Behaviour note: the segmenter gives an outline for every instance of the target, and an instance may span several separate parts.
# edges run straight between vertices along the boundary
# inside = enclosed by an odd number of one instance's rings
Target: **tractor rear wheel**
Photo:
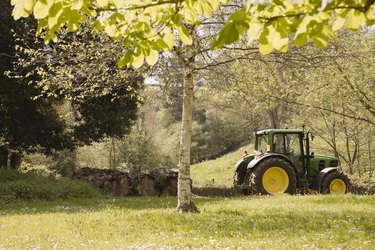
[[[324,178],[321,185],[321,193],[326,194],[344,194],[348,192],[349,184],[350,182],[347,176],[341,172],[337,171],[330,171]]]
[[[259,163],[251,172],[250,177],[251,188],[252,188],[254,193],[267,194],[275,195],[282,193],[296,194],[296,175],[293,169],[289,163],[285,160],[278,158],[268,158]]]

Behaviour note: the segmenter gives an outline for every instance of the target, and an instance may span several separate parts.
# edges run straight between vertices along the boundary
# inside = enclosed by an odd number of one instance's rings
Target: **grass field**
[[[172,209],[176,206],[176,197],[151,198],[143,197],[115,198],[99,198],[62,201],[15,203],[0,206],[0,249],[125,249],[129,248],[138,249],[287,249],[375,249],[375,196],[286,196],[272,197],[247,197],[226,199],[222,198],[194,198],[201,211],[199,214],[175,214]]]

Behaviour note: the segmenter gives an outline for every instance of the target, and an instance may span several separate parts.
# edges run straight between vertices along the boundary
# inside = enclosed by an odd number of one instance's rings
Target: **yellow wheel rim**
[[[287,189],[289,185],[289,179],[288,175],[285,170],[279,167],[272,167],[265,171],[265,172],[262,179],[262,184],[266,192],[273,195],[281,193],[284,193]]]
[[[331,194],[345,194],[346,190],[346,185],[344,181],[340,179],[335,179],[330,183],[329,190]]]

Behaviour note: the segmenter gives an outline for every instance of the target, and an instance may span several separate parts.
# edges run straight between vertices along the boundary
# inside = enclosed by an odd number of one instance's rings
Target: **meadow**
[[[349,194],[341,196],[293,196],[285,195],[273,197],[265,196],[226,198],[211,198],[195,197],[194,199],[201,212],[196,214],[178,214],[174,212],[177,197],[132,197],[120,198],[102,197],[47,201],[14,202],[7,204],[0,204],[0,249],[148,249],[318,249],[373,249],[375,242],[375,196],[357,196]]]

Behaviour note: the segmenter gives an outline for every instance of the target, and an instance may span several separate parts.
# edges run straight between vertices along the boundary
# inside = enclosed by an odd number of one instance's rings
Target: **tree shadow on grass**
[[[4,215],[25,214],[57,213],[72,213],[91,212],[103,210],[111,208],[116,208],[128,210],[169,210],[173,211],[177,204],[177,197],[169,196],[153,197],[139,196],[119,197],[103,196],[98,198],[76,199],[45,201],[36,200],[26,201],[16,201],[5,204],[0,202],[0,216]],[[224,201],[226,199],[220,198],[212,198],[198,197],[193,200],[200,205],[207,203]]]

